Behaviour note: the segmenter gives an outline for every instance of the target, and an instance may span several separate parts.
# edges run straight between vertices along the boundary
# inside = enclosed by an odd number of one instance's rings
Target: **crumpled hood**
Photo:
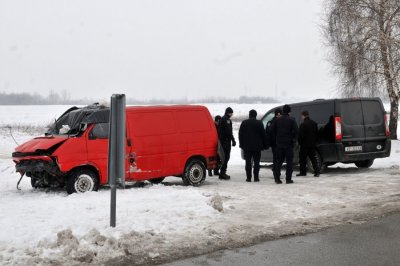
[[[44,151],[48,150],[56,145],[66,141],[69,138],[65,137],[54,136],[51,136],[47,137],[38,137],[28,141],[23,144],[16,147],[15,150],[16,153],[34,153],[40,151]]]

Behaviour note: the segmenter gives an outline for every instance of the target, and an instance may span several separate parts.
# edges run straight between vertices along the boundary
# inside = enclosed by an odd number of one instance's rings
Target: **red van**
[[[206,169],[213,169],[217,164],[217,152],[218,142],[217,133],[211,116],[207,108],[203,106],[182,105],[178,106],[160,106],[126,107],[126,181],[139,181],[148,180],[153,183],[159,183],[167,176],[175,176],[182,177],[184,184],[197,186],[202,184],[206,177]],[[73,107],[66,111],[50,128],[44,137],[35,138],[17,147],[12,155],[13,160],[16,164],[16,171],[31,178],[32,187],[61,187],[65,186],[68,193],[92,191],[96,191],[100,185],[108,184],[107,167],[108,159],[109,107],[93,105],[82,108]]]

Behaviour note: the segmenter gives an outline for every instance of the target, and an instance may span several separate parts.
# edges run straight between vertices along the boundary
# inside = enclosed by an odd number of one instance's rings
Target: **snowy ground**
[[[35,107],[26,108],[29,112],[21,112],[21,118],[10,119],[6,112],[0,107],[0,265],[43,265],[114,264],[128,260],[137,264],[150,264],[203,253],[222,248],[241,246],[286,235],[304,233],[339,224],[361,222],[394,211],[400,211],[400,142],[392,141],[392,154],[390,158],[376,160],[371,169],[361,170],[352,165],[334,165],[318,178],[310,177],[294,178],[295,185],[274,185],[270,167],[261,168],[261,183],[245,183],[244,165],[238,148],[234,148],[229,169],[231,181],[221,181],[214,177],[208,177],[204,185],[198,188],[182,186],[181,179],[168,177],[163,184],[134,187],[117,191],[117,228],[109,228],[109,204],[110,192],[107,187],[92,193],[67,195],[63,190],[35,190],[31,188],[28,177],[22,180],[20,192],[15,188],[19,177],[15,172],[10,156],[15,146],[7,128],[1,128],[4,124],[32,125],[40,127],[64,111],[67,107],[50,109],[43,107],[43,117],[32,115],[36,113]],[[231,105],[238,115],[247,115],[248,109],[255,108],[262,114],[273,106],[257,105]],[[20,128],[13,133],[17,141],[21,143],[35,135],[29,128]],[[213,115],[223,112],[226,105],[211,105],[210,109]]]

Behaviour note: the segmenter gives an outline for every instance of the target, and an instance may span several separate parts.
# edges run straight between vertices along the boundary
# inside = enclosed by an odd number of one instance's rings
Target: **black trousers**
[[[292,146],[285,147],[287,146],[282,147],[278,146],[276,148],[277,160],[277,164],[274,169],[274,176],[275,180],[280,179],[281,173],[281,168],[285,160],[286,160],[286,180],[290,180],[292,179],[293,167],[293,159],[294,155],[293,148]]]
[[[309,157],[312,163],[312,164],[315,174],[320,174],[320,168],[316,159],[316,152],[315,148],[301,146],[300,149],[299,156],[300,170],[300,174],[307,174],[307,157]]]
[[[254,167],[253,171],[254,177],[255,180],[259,178],[260,165],[261,151],[244,151],[245,163],[246,161],[245,167],[247,179],[251,179],[252,177],[252,162],[254,163]]]
[[[228,164],[230,157],[231,149],[231,145],[229,144],[224,144],[222,145],[225,156],[225,159],[222,165],[220,170],[220,174],[226,174],[226,172]]]
[[[272,153],[273,157],[273,161],[272,172],[274,173],[276,165],[277,165],[277,157],[276,146],[271,146]]]

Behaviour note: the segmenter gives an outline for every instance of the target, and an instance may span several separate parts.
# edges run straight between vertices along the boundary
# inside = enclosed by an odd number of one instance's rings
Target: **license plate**
[[[353,152],[362,151],[362,146],[347,146],[349,147],[345,147],[345,152]]]

